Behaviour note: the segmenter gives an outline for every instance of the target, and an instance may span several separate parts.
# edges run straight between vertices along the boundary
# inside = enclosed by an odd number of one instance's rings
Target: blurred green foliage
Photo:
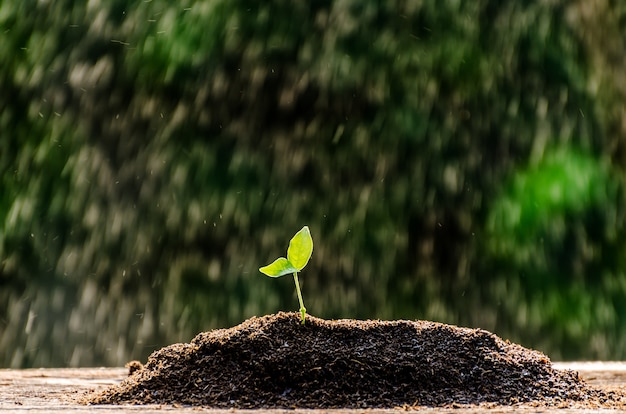
[[[538,249],[537,240],[542,240],[542,231],[547,236],[553,235],[558,236],[566,229],[569,215],[584,215],[594,208],[611,210],[612,205],[617,196],[617,182],[596,158],[569,150],[548,151],[538,164],[525,169],[520,168],[515,174],[505,192],[494,200],[486,228],[495,235],[491,254],[515,260],[515,266],[521,266],[532,257],[516,258],[524,248]]]
[[[298,306],[290,283],[267,283],[257,271],[296,229],[307,223],[317,243],[304,283],[310,312],[320,317],[422,318],[485,328],[558,358],[620,359],[626,357],[626,296],[624,162],[626,81],[623,75],[626,5],[612,0],[589,7],[586,1],[367,2],[343,0],[309,2],[230,0],[166,2],[7,0],[0,9],[0,181],[0,366],[118,365],[172,342],[189,340],[198,331],[234,324],[248,317]]]
[[[543,332],[545,336],[539,343],[543,346],[557,338],[568,345],[560,350],[565,358],[579,358],[598,345],[579,339],[585,336],[596,335],[596,341],[601,342],[600,335],[613,336],[612,331],[619,330],[622,322],[624,290],[616,285],[622,284],[622,264],[618,262],[623,248],[618,220],[620,214],[616,200],[622,199],[619,178],[612,174],[606,164],[587,155],[563,149],[547,152],[539,162],[515,173],[503,194],[494,203],[486,223],[488,256],[495,264],[496,272],[503,273],[497,278],[513,277],[519,295],[511,298],[507,291],[510,285],[499,292],[501,301],[508,303],[500,309],[506,321],[517,320],[509,329],[518,324],[532,326],[535,332]]]

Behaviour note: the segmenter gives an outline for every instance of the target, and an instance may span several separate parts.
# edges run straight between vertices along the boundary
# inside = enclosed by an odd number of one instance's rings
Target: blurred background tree
[[[488,329],[515,342],[544,351],[554,359],[626,359],[625,170],[626,104],[626,4],[607,0],[433,2],[332,0],[311,2],[231,0],[166,2],[7,0],[0,10],[0,159],[0,367],[120,365],[170,343],[189,340],[197,332],[235,324],[251,316],[298,308],[291,284],[264,279],[257,268],[285,249],[285,240],[307,223],[316,243],[309,269],[301,281],[310,314],[323,317],[428,319]]]

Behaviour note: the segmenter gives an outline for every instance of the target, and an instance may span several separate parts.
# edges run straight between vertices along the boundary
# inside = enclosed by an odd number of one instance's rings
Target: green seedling
[[[305,325],[306,310],[303,301],[298,279],[298,272],[302,270],[308,262],[312,254],[313,248],[313,243],[308,226],[304,226],[300,231],[298,231],[290,241],[287,252],[287,258],[281,257],[277,259],[272,263],[259,269],[260,272],[270,277],[280,277],[289,274],[293,274],[295,284],[300,306],[301,319],[301,323]]]

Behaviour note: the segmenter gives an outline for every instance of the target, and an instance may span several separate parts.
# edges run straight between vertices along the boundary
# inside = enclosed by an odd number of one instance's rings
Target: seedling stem
[[[306,309],[304,305],[299,283],[297,272],[294,272],[293,275],[297,293],[299,301],[300,306],[301,320],[301,324],[305,325]]]

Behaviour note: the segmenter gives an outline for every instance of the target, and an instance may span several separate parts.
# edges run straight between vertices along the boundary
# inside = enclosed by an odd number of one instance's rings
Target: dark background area
[[[178,1],[7,1],[0,10],[0,367],[124,365],[170,343],[189,340],[198,332],[236,324],[251,316],[299,308],[292,280],[263,277],[257,268],[284,254],[291,235],[308,224],[315,244],[312,260],[299,276],[308,313],[325,318],[425,319],[487,329],[505,338],[547,353],[553,359],[626,359],[626,197],[624,191],[626,156],[626,2],[605,0],[503,1],[254,1],[248,0]]]

